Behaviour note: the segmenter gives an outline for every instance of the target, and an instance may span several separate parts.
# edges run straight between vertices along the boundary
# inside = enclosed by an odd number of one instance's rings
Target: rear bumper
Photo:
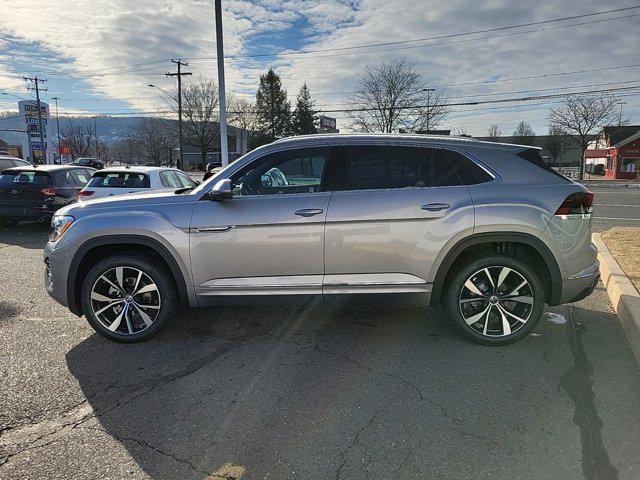
[[[600,264],[596,259],[595,263],[578,273],[566,279],[563,279],[563,286],[562,290],[561,303],[571,303],[581,300],[591,294],[595,288],[600,277],[599,268]]]
[[[50,219],[54,214],[56,209],[51,205],[42,206],[42,204],[36,205],[11,205],[9,204],[0,206],[0,218],[4,219],[19,220],[31,220]]]

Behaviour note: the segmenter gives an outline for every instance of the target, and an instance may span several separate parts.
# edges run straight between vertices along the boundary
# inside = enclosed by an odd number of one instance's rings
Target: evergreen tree
[[[317,129],[314,123],[316,114],[319,112],[314,110],[315,102],[311,100],[311,98],[308,86],[304,82],[298,94],[296,106],[293,113],[292,126],[293,133],[300,135],[307,134],[313,134],[317,133]]]
[[[282,137],[288,135],[291,130],[291,107],[290,103],[287,99],[287,92],[282,89],[280,77],[271,68],[267,73],[260,76],[260,83],[258,91],[256,95],[256,105],[258,129],[273,138]]]

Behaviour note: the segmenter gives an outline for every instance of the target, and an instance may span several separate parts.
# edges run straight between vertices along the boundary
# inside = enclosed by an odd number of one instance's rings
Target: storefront
[[[640,130],[634,134],[620,141],[611,147],[603,148],[588,149],[585,153],[585,158],[587,163],[595,165],[600,164],[605,164],[605,177],[615,179],[636,179],[640,170]]]

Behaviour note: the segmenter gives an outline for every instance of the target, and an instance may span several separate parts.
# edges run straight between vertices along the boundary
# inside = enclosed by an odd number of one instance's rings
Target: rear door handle
[[[309,208],[307,209],[301,209],[296,211],[295,214],[296,215],[304,217],[309,217],[324,213],[323,212],[323,209],[317,209]]]
[[[433,212],[449,209],[450,208],[450,204],[446,203],[428,203],[430,204],[425,204],[421,206],[421,209]]]

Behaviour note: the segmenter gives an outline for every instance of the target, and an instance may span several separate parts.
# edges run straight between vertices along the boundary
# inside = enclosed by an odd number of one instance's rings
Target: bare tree
[[[561,137],[564,133],[558,126],[554,125],[550,125],[549,128],[547,138],[545,142],[545,147],[549,152],[552,159],[552,163],[556,163],[556,161],[560,153],[561,147]]]
[[[493,124],[489,127],[488,134],[489,140],[495,142],[500,137],[502,132],[497,124]]]
[[[558,128],[571,138],[581,152],[580,180],[584,178],[585,152],[589,144],[598,133],[600,128],[618,120],[616,107],[619,103],[618,97],[610,96],[583,96],[574,95],[566,97],[562,105],[551,111],[549,122],[550,126]]]
[[[131,134],[121,139],[118,143],[116,147],[117,152],[121,162],[123,157],[126,159],[125,163],[129,164],[133,163],[133,158],[139,156],[141,147],[139,142],[135,135]]]
[[[521,121],[518,125],[516,129],[513,133],[513,136],[517,143],[528,145],[533,145],[535,138],[535,132],[529,123],[525,121]]]
[[[166,132],[166,128],[163,120],[149,117],[141,119],[134,131],[134,137],[146,155],[151,161],[155,165],[159,166],[163,156],[167,151],[170,146]]]
[[[206,162],[206,154],[219,144],[219,128],[218,87],[214,80],[199,77],[195,82],[183,87],[182,96],[183,135],[186,143],[200,149],[203,166]],[[165,97],[172,109],[177,114],[178,110],[177,93]]]
[[[79,123],[73,123],[69,121],[62,129],[60,133],[61,139],[61,143],[71,148],[73,159],[88,156],[94,147],[94,131],[92,127],[88,125]]]
[[[258,120],[257,116],[255,103],[245,98],[233,96],[230,96],[227,103],[228,113],[228,123],[236,127],[249,131],[253,131],[257,129]]]
[[[362,132],[380,132],[389,133],[402,128],[409,130],[426,130],[435,128],[445,117],[448,112],[446,93],[441,88],[431,88],[416,68],[415,62],[402,58],[402,59],[369,66],[359,75],[357,89],[348,97],[348,104],[353,111],[349,112],[352,129]]]

